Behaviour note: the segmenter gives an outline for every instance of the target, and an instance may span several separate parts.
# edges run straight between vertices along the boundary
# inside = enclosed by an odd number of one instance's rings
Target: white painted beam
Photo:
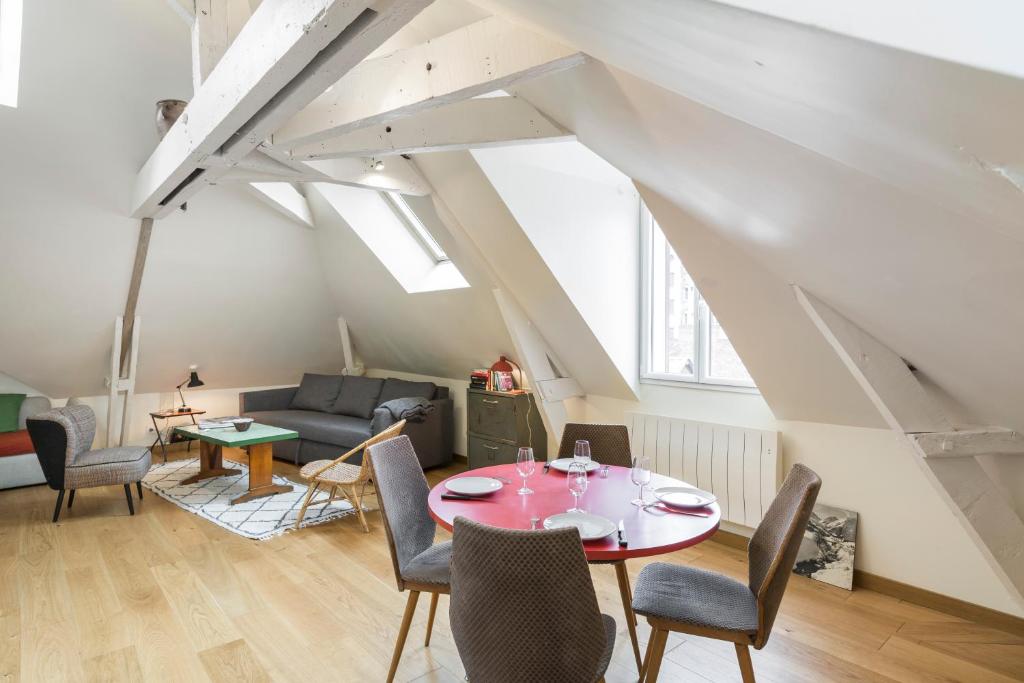
[[[312,213],[305,197],[299,193],[293,185],[287,182],[253,182],[245,185],[251,194],[287,218],[309,228],[314,228],[315,224]]]
[[[363,158],[328,159],[308,162],[307,165],[329,177],[329,182],[384,191],[393,191],[408,195],[425,196],[431,193],[431,187],[414,165],[401,156],[388,158],[380,170],[374,169],[374,160]]]
[[[830,344],[890,427],[900,433],[952,431],[952,425],[935,402],[927,395],[902,358],[824,303],[795,284],[794,291],[798,301],[817,328]]]
[[[215,183],[222,170],[200,168],[206,157],[219,151],[229,161],[242,159],[288,119],[356,65],[419,12],[431,0],[377,0],[370,11],[367,2],[347,0],[263,0],[194,97],[179,120],[166,135],[137,177],[131,210],[136,217],[158,217],[167,214],[208,183]]]
[[[911,437],[925,458],[969,457],[984,455],[1024,455],[1024,435],[1017,431],[1001,428],[990,428],[943,432],[913,434]]]
[[[576,66],[586,59],[583,53],[495,17],[490,17],[422,44],[363,62],[315,101],[293,117],[274,133],[274,144],[286,143],[291,147],[322,141],[357,130],[509,87],[516,83]]]
[[[166,3],[177,16],[190,27],[191,27],[195,19],[195,0],[166,0]]]
[[[536,388],[542,399],[546,401],[562,401],[568,398],[581,397],[586,394],[576,379],[570,377],[553,379],[541,380],[536,381]]]
[[[194,21],[192,25],[192,63],[194,92],[198,90],[217,64],[249,18],[251,13],[247,0],[194,0]]]
[[[528,103],[517,97],[490,97],[460,101],[435,109],[428,110],[384,124],[378,124],[321,142],[301,146],[289,151],[292,158],[308,160],[358,156],[371,157],[458,150],[529,143],[573,140],[576,136],[547,118]]]

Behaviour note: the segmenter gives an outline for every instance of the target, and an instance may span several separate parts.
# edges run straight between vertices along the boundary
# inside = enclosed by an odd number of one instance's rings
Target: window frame
[[[17,108],[18,104],[23,26],[23,0],[0,0],[0,106]]]
[[[644,203],[640,202],[639,238],[640,250],[640,371],[639,376],[642,383],[661,384],[672,386],[688,386],[693,388],[725,390],[746,393],[759,393],[755,383],[751,381],[715,377],[710,374],[712,311],[699,290],[694,286],[694,307],[695,311],[694,342],[695,370],[693,375],[651,371],[653,335],[654,274],[652,260],[654,217]]]
[[[381,191],[381,195],[410,233],[433,261],[438,265],[451,262],[451,259],[404,199],[400,193],[392,191]]]

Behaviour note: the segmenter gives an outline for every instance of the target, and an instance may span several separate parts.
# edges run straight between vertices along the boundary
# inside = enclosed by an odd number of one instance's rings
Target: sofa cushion
[[[366,419],[370,419],[376,406],[380,403],[379,398],[384,381],[383,379],[354,376],[344,376],[340,390],[331,412],[342,415]]]
[[[290,404],[290,408],[294,410],[305,410],[329,412],[337,399],[342,383],[342,377],[338,375],[323,375],[307,373],[303,375],[298,389]]]
[[[348,450],[371,437],[369,420],[349,416],[300,410],[289,410],[287,411],[261,411],[248,413],[256,422],[286,429],[291,429],[299,433],[301,439],[336,445],[343,450]]]
[[[0,457],[34,453],[35,451],[31,439],[27,430],[19,430],[17,431],[0,433]]]
[[[26,396],[25,394],[4,393],[0,393],[0,433],[13,432],[18,430],[19,414],[21,406]]]
[[[415,382],[393,378],[388,378],[385,381],[377,403],[379,405],[395,399],[404,398],[412,398],[417,397],[429,400],[433,399],[436,388],[436,385],[430,382]]]

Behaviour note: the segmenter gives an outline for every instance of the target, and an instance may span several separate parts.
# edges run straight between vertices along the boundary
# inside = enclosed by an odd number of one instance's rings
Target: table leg
[[[205,441],[200,441],[200,472],[183,480],[181,484],[186,485],[210,478],[240,474],[242,470],[225,468],[224,469],[222,447]]]
[[[636,630],[636,619],[631,604],[632,600],[629,579],[625,561],[619,561],[614,563],[616,575],[618,583],[628,630],[630,637],[637,665],[639,671],[642,667],[640,650]]]
[[[248,445],[249,459],[249,488],[248,492],[232,500],[230,504],[237,504],[259,498],[292,491],[294,487],[290,485],[278,485],[273,483],[272,462],[272,445],[267,443]]]
[[[151,446],[150,448],[151,452],[153,448],[158,442],[161,447],[163,458],[165,463],[167,462],[166,449],[165,445],[163,441],[161,431],[156,422],[156,417],[151,415],[151,420],[157,435],[157,438]]]
[[[190,415],[190,416],[194,426],[197,426],[197,423],[196,418],[194,414]],[[188,439],[187,446],[187,452],[190,452],[191,448],[192,439]]]

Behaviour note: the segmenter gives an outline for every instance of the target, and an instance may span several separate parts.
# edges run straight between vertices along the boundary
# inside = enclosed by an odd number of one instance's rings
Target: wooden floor
[[[43,486],[0,492],[0,681],[341,681],[383,681],[406,598],[395,589],[379,514],[370,513],[371,534],[363,535],[354,516],[262,542],[245,540],[149,494],[129,518],[120,486],[82,491],[58,525],[50,522],[55,494]],[[1024,639],[862,589],[851,593],[794,576],[768,646],[752,656],[760,683],[843,681],[1024,681]],[[431,648],[422,647],[427,604],[422,601],[399,672],[399,681],[464,681],[463,671],[448,628],[447,599],[443,597]],[[676,635],[669,642],[661,681],[740,681],[732,645]],[[592,570],[603,610],[621,625],[608,683],[637,679],[612,567],[596,566]],[[691,564],[743,578],[746,573],[744,554],[710,542],[658,559]],[[295,468],[275,462],[276,472],[295,478]],[[454,470],[429,472],[432,483]],[[643,562],[629,563],[633,577]],[[646,643],[647,627],[641,622],[641,639]]]

